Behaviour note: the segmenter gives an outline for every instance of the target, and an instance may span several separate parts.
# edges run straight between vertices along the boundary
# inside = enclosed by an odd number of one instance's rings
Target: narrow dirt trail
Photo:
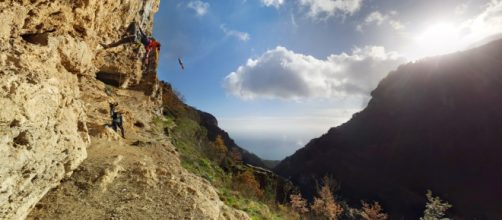
[[[52,190],[38,203],[30,214],[28,219],[247,219],[247,214],[231,209],[221,202],[215,189],[205,180],[188,172],[182,167],[176,150],[166,135],[159,129],[154,127],[152,121],[155,116],[145,109],[154,106],[141,92],[127,91],[118,91],[113,100],[119,102],[118,110],[125,114],[126,139],[121,138],[113,129],[103,127],[110,119],[105,110],[108,100],[103,97],[86,97],[102,101],[87,109],[90,121],[94,123],[96,127],[90,126],[91,144],[88,150],[88,158],[76,169],[71,177],[63,180],[60,186]]]

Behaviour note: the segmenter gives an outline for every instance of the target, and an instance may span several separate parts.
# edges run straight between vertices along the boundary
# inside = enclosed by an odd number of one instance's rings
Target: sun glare
[[[455,28],[450,24],[444,23],[440,23],[429,27],[429,28],[425,30],[422,34],[417,37],[417,41],[420,43],[425,44],[429,44],[433,46],[438,46],[449,41],[453,38],[455,37]]]
[[[427,28],[422,32],[415,37],[415,46],[414,57],[419,58],[427,56],[431,56],[443,54],[455,51],[455,50],[459,49],[460,43],[460,37],[458,29],[454,25],[447,23],[437,23],[432,25]]]

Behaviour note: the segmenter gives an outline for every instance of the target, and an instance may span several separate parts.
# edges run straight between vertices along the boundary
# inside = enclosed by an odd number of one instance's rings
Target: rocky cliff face
[[[99,198],[116,198],[123,188],[138,192],[130,195],[141,201],[150,196],[148,207],[155,207],[165,212],[148,213],[148,218],[160,218],[163,214],[174,218],[191,217],[211,219],[224,218],[247,218],[247,216],[226,206],[221,202],[210,184],[188,173],[180,165],[169,139],[155,138],[163,133],[148,126],[160,112],[162,98],[155,71],[146,69],[139,54],[145,53],[142,46],[134,43],[107,49],[99,45],[116,42],[126,35],[131,23],[139,24],[147,33],[151,33],[153,17],[158,8],[159,0],[122,1],[78,0],[73,1],[23,0],[8,0],[0,2],[0,211],[0,219],[23,219],[44,195],[63,180],[63,184],[43,198],[54,206],[38,204],[32,217],[42,216],[52,219],[73,218],[79,214],[73,212],[78,205],[100,204]],[[119,110],[124,114],[127,139],[123,140],[103,125],[109,123],[108,102],[119,102]],[[91,206],[80,216],[102,218],[120,215],[115,206],[104,204]],[[126,181],[131,172],[150,181],[145,185],[115,185],[117,179]],[[147,151],[137,150],[138,146],[153,146]],[[135,158],[142,158],[145,162],[133,164]],[[85,159],[85,162],[74,175],[70,176]],[[174,203],[178,204],[169,209],[161,208]],[[158,158],[152,149],[157,149],[162,158]],[[150,191],[139,192],[149,186]],[[153,197],[164,192],[165,196]]]
[[[350,121],[338,127],[332,129],[280,163],[275,169],[279,174],[290,178],[301,187],[304,194],[311,195],[314,183],[311,176],[320,177],[331,173],[341,184],[341,194],[354,203],[359,203],[360,199],[382,201],[385,210],[389,210],[392,219],[407,218],[416,219],[423,211],[425,202],[423,196],[428,188],[453,204],[452,214],[461,219],[502,219],[500,205],[502,177],[500,173],[502,148],[502,70],[502,39],[482,47],[454,54],[431,58],[401,66],[398,70],[389,74],[372,93],[372,98],[366,109],[354,115]]]

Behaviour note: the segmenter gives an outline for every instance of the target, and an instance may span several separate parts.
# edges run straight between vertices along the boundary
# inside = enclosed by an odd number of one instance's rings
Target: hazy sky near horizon
[[[387,74],[401,64],[425,57],[452,52],[470,47],[484,39],[499,34],[502,30],[502,0],[393,0],[161,0],[159,13],[155,16],[154,34],[162,44],[159,72],[160,79],[167,81],[182,93],[188,104],[216,116],[222,129],[226,130],[239,145],[265,159],[282,159],[305,145],[310,139],[320,136],[329,129],[349,120],[352,114],[364,108],[370,97],[370,93]],[[183,58],[186,69],[182,72],[177,65],[177,57]]]

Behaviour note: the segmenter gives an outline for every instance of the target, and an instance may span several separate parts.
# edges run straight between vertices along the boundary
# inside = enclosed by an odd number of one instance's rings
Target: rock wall
[[[88,91],[83,90],[85,82],[94,81],[98,72],[105,73],[120,79],[121,88],[133,87],[143,89],[142,84],[152,85],[151,80],[157,78],[145,73],[141,60],[137,56],[138,52],[144,49],[139,45],[121,46],[106,50],[102,49],[101,43],[107,44],[119,40],[126,32],[128,26],[134,21],[143,25],[145,31],[150,32],[154,14],[158,8],[159,0],[136,1],[77,0],[71,1],[25,0],[0,1],[0,179],[0,219],[23,219],[29,211],[44,195],[50,189],[58,185],[61,179],[69,175],[86,157],[86,149],[90,142],[88,133],[85,103],[79,98]]]

